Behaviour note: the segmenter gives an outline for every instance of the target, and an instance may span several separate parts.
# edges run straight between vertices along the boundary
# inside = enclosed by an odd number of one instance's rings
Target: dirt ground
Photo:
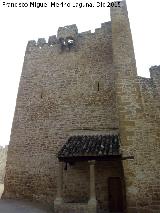
[[[2,200],[0,199],[0,213],[50,213],[54,211],[48,210],[47,210],[41,206],[37,204],[25,201],[9,200]],[[2,194],[4,189],[4,185],[2,184],[0,184],[0,198],[1,196]]]

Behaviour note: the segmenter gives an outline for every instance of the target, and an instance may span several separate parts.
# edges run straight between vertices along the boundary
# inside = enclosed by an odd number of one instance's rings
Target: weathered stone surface
[[[160,69],[158,65],[151,68],[151,78],[144,78],[137,76],[136,64],[132,39],[125,1],[121,1],[122,8],[111,8],[111,22],[105,23],[93,33],[89,32],[79,33],[74,24],[58,30],[58,38],[51,39],[49,43],[39,46],[34,41],[30,42],[27,47],[20,82],[8,153],[5,182],[4,198],[23,198],[41,201],[52,204],[56,196],[57,186],[56,179],[58,175],[56,171],[58,166],[57,153],[72,135],[99,135],[114,132],[120,134],[121,144],[120,148],[123,159],[122,163],[118,161],[96,162],[95,170],[96,190],[96,195],[98,212],[108,211],[109,206],[108,183],[108,177],[120,177],[123,183],[123,197],[126,193],[126,213],[146,212],[151,213],[160,211],[160,156]],[[80,162],[68,166],[63,175],[63,195],[64,203],[87,203],[89,199],[89,167],[87,162]],[[75,41],[74,48],[62,48],[59,39],[59,38],[74,37]],[[66,212],[62,206],[62,213]],[[71,204],[70,208],[74,211]]]
[[[63,27],[59,27],[57,35],[58,39],[62,38],[66,39],[64,38],[71,38],[75,39],[76,38],[78,34],[78,30],[76,25],[74,24],[72,25],[65,26]]]
[[[6,163],[7,157],[8,146],[2,147],[0,145],[0,184],[4,182],[5,170]]]
[[[0,182],[0,198],[1,198],[4,188],[4,184],[1,184]]]

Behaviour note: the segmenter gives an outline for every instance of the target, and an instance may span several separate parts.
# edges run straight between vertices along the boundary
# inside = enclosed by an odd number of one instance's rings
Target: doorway
[[[119,213],[123,213],[124,200],[123,197],[122,182],[120,177],[109,177],[108,180],[108,187],[109,203],[109,210],[110,212]]]

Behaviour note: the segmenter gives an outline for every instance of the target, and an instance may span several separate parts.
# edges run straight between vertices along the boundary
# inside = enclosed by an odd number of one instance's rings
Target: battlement
[[[159,83],[160,77],[160,64],[159,66],[155,65],[157,66],[151,66],[149,70],[150,72],[150,78],[140,77],[142,76],[137,76],[137,81],[142,85],[147,85],[149,87],[154,87],[153,81],[155,84],[158,80]]]
[[[37,41],[33,40],[28,41],[26,52],[29,53],[31,52],[33,48],[37,48],[41,49],[45,46],[51,46],[60,45],[64,46],[69,44],[70,45],[74,43],[78,40],[79,37],[83,37],[84,39],[90,37],[96,36],[102,34],[102,35],[104,34],[110,36],[111,34],[111,21],[103,23],[102,23],[100,28],[95,29],[95,30],[92,34],[91,30],[84,32],[78,33],[78,29],[76,25],[75,24],[71,25],[68,25],[63,27],[59,27],[56,35],[49,36],[48,40],[47,42],[45,38],[38,38],[38,40]]]
[[[160,65],[158,66],[154,66],[150,67],[150,70],[149,68],[151,78],[154,78],[159,76],[160,78]]]
[[[155,95],[160,92],[160,86],[159,88],[160,82],[160,65],[158,66],[154,66],[150,67],[149,72],[150,70],[150,78],[140,77],[142,76],[137,76],[137,82],[139,83],[141,90],[145,91],[145,93],[148,91],[150,95],[153,91],[153,95],[154,93]]]
[[[149,69],[151,78],[153,81],[157,89],[157,92],[160,96],[160,65],[158,66],[153,66]]]
[[[149,89],[154,88],[154,86],[153,82],[151,78],[141,77],[142,76],[137,76],[137,81],[140,85],[141,87],[147,89],[148,88]]]
[[[57,34],[57,38],[60,39],[72,38],[75,39],[77,37],[78,33],[78,29],[76,25],[74,24],[72,25],[65,26],[63,27],[59,27]]]

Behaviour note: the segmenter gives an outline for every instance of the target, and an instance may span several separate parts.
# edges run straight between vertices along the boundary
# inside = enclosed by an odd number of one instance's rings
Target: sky
[[[98,5],[97,0],[64,0],[66,1],[38,0],[33,1],[25,0],[0,0],[0,42],[1,40],[0,49],[0,99],[0,145],[4,146],[9,143],[12,123],[15,108],[19,82],[23,64],[25,50],[28,40],[36,40],[39,38],[44,38],[48,39],[49,36],[57,34],[58,27],[73,24],[77,25],[79,32],[82,32],[90,30],[94,31],[95,28],[99,28],[102,23],[110,20],[110,12],[107,1],[103,0],[101,1],[105,7],[84,8],[72,7],[73,4],[77,3],[77,5],[81,6],[80,2],[87,3],[93,3],[94,5]],[[160,64],[159,52],[160,48],[160,24],[159,26],[160,18],[160,0],[154,0],[150,1],[142,0],[127,0],[127,4],[131,28],[137,64],[138,75],[145,77],[149,77],[149,69],[151,66]],[[47,7],[40,8],[34,7],[23,7],[21,6],[26,6],[30,4],[30,2],[47,4]],[[51,2],[62,3],[59,7],[51,7]],[[18,5],[22,7],[13,7]],[[65,6],[64,3],[68,3]]]

